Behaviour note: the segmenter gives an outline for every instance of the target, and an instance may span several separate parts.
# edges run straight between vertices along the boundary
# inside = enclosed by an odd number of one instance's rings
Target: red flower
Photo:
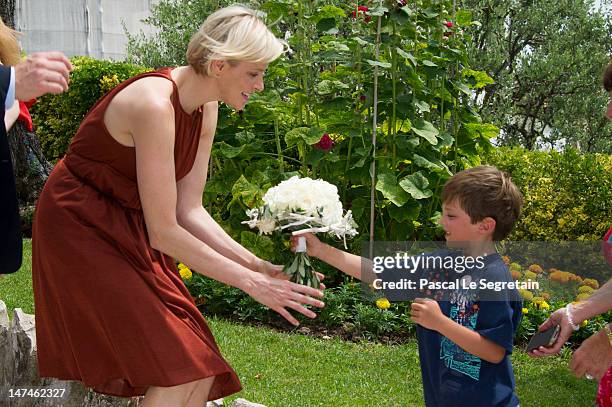
[[[365,95],[361,95],[360,97],[360,101],[362,102],[366,101],[366,97]]]
[[[455,25],[450,21],[448,21],[444,23],[446,27],[451,28]]]
[[[352,18],[356,18],[359,13],[360,15],[368,11],[370,9],[366,6],[357,6],[357,11],[353,11],[351,12],[351,16]],[[371,20],[371,16],[365,16],[364,20],[366,23],[370,21]]]
[[[324,151],[328,152],[332,149],[335,143],[334,142],[327,133],[324,133],[320,140],[315,144],[314,143],[314,148]]]

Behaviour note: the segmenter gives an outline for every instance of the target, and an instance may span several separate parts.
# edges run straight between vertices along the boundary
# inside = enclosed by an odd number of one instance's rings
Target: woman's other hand
[[[323,292],[319,290],[285,280],[269,276],[263,273],[253,273],[251,280],[245,290],[252,298],[283,316],[287,321],[296,326],[300,323],[289,312],[287,308],[292,309],[310,318],[315,318],[316,314],[303,305],[309,305],[321,308],[325,305],[323,302],[313,297],[323,298]]]

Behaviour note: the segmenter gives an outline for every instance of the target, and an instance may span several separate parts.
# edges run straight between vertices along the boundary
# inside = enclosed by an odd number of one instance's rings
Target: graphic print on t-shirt
[[[481,359],[465,351],[448,338],[442,336],[440,347],[440,358],[444,363],[446,367],[460,373],[472,378],[478,381],[480,375]],[[470,329],[475,331],[478,315],[479,306],[475,300],[475,296],[463,290],[459,290],[451,295],[449,318],[457,323]]]

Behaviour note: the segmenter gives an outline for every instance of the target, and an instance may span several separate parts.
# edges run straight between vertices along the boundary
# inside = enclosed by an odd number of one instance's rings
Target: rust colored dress
[[[222,356],[204,319],[196,307],[177,270],[173,259],[151,247],[139,198],[134,148],[121,145],[108,132],[103,122],[104,113],[113,96],[135,80],[153,75],[171,80],[169,68],[137,76],[122,83],[98,101],[84,119],[65,157],[56,165],[39,198],[33,228],[33,280],[39,372],[41,376],[80,381],[100,393],[126,397],[143,395],[149,386],[173,386],[212,376],[216,377],[208,399],[213,400],[239,391],[241,387],[238,377]],[[202,117],[202,107],[189,116],[181,107],[175,82],[171,100],[174,106],[176,135],[174,153],[177,181],[188,174],[194,163],[199,141]]]

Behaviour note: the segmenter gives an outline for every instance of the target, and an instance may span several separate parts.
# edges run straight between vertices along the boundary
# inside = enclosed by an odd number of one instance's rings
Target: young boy
[[[515,407],[520,403],[514,391],[515,384],[509,356],[512,352],[514,335],[520,322],[522,307],[520,301],[513,301],[508,298],[495,301],[479,301],[457,295],[451,295],[450,301],[439,301],[417,298],[412,304],[412,320],[417,323],[418,342],[425,401],[427,406],[494,406]],[[518,189],[504,173],[491,166],[480,166],[457,173],[445,184],[442,195],[443,202],[441,224],[444,230],[448,246],[461,249],[464,255],[475,257],[482,256],[484,264],[481,274],[490,280],[511,281],[510,272],[495,249],[494,242],[505,238],[510,232],[519,215],[522,204],[522,196]],[[361,257],[347,253],[320,242],[314,235],[306,234],[308,254],[325,262],[356,278],[361,279]],[[372,276],[363,276],[368,282]]]

